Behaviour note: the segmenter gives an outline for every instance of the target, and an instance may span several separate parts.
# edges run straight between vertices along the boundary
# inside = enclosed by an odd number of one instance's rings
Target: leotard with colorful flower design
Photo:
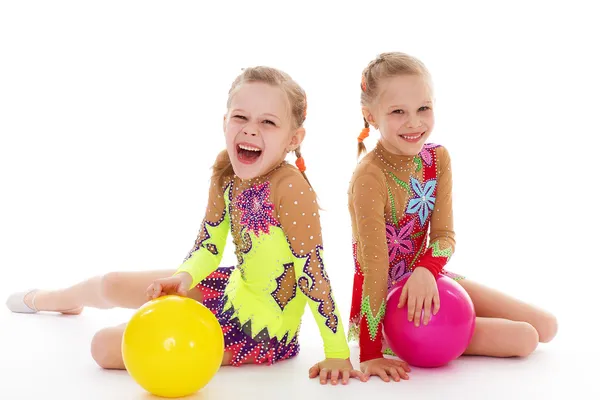
[[[349,330],[349,339],[359,341],[361,362],[383,357],[383,353],[394,355],[384,342],[382,334],[382,324],[386,306],[386,298],[392,287],[418,267],[424,267],[436,275],[441,273],[458,280],[463,277],[444,270],[455,249],[455,234],[453,228],[452,199],[452,175],[450,157],[445,147],[433,144],[426,144],[418,155],[413,157],[391,154],[379,142],[375,149],[367,154],[356,169],[351,181],[348,194],[348,204],[352,222],[355,268]]]
[[[203,294],[203,303],[219,318],[225,338],[225,349],[234,355],[231,363],[236,366],[248,362],[269,364],[295,356],[299,352],[298,335],[302,316],[307,302],[318,325],[324,344],[325,357],[330,358],[349,358],[349,350],[339,312],[324,265],[319,209],[314,192],[299,170],[285,162],[264,176],[244,182],[235,176],[225,177],[218,182],[213,178],[205,217],[194,247],[178,271],[188,271],[193,276],[193,284],[200,288]],[[231,232],[238,261],[235,267],[219,267],[229,231]]]

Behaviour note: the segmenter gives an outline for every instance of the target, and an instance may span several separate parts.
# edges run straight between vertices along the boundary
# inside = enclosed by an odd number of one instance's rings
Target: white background
[[[359,99],[361,70],[381,51],[404,51],[422,59],[433,74],[436,97],[436,127],[430,140],[447,146],[452,157],[457,251],[448,268],[550,310],[559,317],[560,329],[556,341],[540,348],[553,364],[539,381],[572,384],[564,378],[579,379],[593,367],[593,355],[598,355],[595,293],[599,279],[597,173],[599,67],[597,39],[600,35],[592,2],[565,1],[553,2],[368,1],[358,2],[206,2],[108,1],[0,2],[0,296],[34,287],[57,288],[109,271],[176,268],[192,246],[203,215],[211,164],[224,145],[222,123],[228,89],[241,68],[260,64],[277,67],[291,74],[308,92],[307,136],[303,149],[308,175],[320,197],[327,266],[347,329],[353,267],[346,191],[356,160],[356,138],[362,128]],[[126,321],[127,315],[119,311],[89,312],[70,320],[41,316],[16,316],[3,309],[0,313],[3,367],[0,379],[1,398],[33,398],[35,393],[83,395],[47,376],[92,374],[86,391],[108,390],[113,374],[99,372],[89,356],[88,343],[96,328]],[[248,377],[307,386],[306,367],[323,357],[312,317],[307,311],[301,342],[316,349],[277,377],[256,378],[256,372],[227,371],[207,388],[204,398],[240,397],[240,393],[218,393],[230,382]],[[535,361],[519,365],[518,376],[540,370],[546,359]],[[500,393],[483,381],[473,398]],[[332,393],[310,381],[311,398]],[[509,382],[517,377],[510,360],[503,360],[506,377]],[[139,389],[119,374],[119,384],[137,395]],[[467,379],[456,395],[469,395],[471,382]],[[375,131],[366,143],[371,150],[378,135]],[[223,263],[234,263],[231,246]],[[464,367],[471,378],[478,367]],[[373,382],[371,387],[383,390],[383,384]],[[523,392],[543,390],[531,385]],[[428,394],[422,385],[417,393]]]

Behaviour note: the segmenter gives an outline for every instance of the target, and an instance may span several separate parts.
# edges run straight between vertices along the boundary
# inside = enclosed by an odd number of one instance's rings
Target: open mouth
[[[413,133],[409,134],[399,135],[402,139],[408,142],[413,143],[418,142],[424,134],[426,132],[422,132],[418,133]]]
[[[252,164],[256,162],[260,157],[262,153],[262,149],[250,144],[246,143],[241,143],[236,146],[237,153],[237,157],[239,161],[245,164]]]

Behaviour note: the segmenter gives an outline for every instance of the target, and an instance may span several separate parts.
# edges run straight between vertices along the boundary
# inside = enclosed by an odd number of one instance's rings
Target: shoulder
[[[450,157],[449,150],[443,145],[435,143],[427,143],[423,146],[423,150],[421,151],[421,155],[422,157],[425,152],[433,153],[434,156],[435,154],[436,159],[441,160],[447,159]]]
[[[432,143],[425,144],[421,154],[422,157],[427,157],[429,154],[423,154],[428,152],[435,157],[436,163],[438,169],[449,168],[451,157],[448,148],[444,145]]]
[[[422,161],[426,166],[430,166],[435,165],[439,169],[448,166],[450,161],[450,157],[448,149],[444,146],[440,144],[434,143],[426,143],[418,155]]]
[[[310,186],[300,171],[295,167],[290,164],[286,163],[279,168],[270,176],[269,180],[272,187],[278,189],[287,185],[292,184],[292,188],[295,185],[305,188],[309,188]]]
[[[366,184],[371,184],[371,186],[381,186],[385,185],[385,173],[374,155],[374,153],[370,152],[358,163],[353,173],[350,185],[350,192],[354,192],[356,188],[362,187]]]
[[[297,168],[289,164],[285,164],[275,171],[269,179],[273,197],[275,199],[279,199],[291,195],[303,194],[310,197],[314,195],[312,188],[308,182]]]

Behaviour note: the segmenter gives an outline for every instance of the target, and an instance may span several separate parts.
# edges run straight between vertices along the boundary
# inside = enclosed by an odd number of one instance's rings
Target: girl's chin
[[[261,175],[260,169],[255,167],[250,167],[247,165],[239,163],[234,163],[233,168],[235,175],[242,180],[246,180],[253,179]]]
[[[427,140],[428,135],[423,135],[417,140],[406,140],[401,137],[399,137],[391,143],[388,140],[388,147],[392,147],[392,149],[387,148],[394,153],[399,155],[410,156],[415,156],[419,154],[422,150]]]
[[[410,144],[397,142],[393,144],[389,142],[383,146],[388,151],[396,155],[410,157],[416,156],[422,149],[422,144]]]
[[[278,165],[278,160],[269,160],[265,159],[263,154],[262,154],[254,160],[242,157],[236,157],[232,161],[232,165],[235,175],[242,180],[247,180],[256,178],[266,174]]]

